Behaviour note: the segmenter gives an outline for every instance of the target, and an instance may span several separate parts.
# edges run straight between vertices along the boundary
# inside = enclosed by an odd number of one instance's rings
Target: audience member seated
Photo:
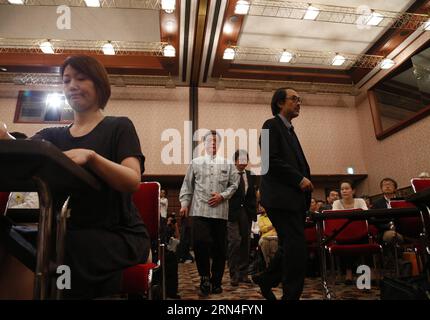
[[[276,231],[269,218],[266,213],[265,209],[260,206],[260,211],[261,213],[257,221],[260,230],[261,236],[259,242],[260,247],[264,257],[266,265],[266,268],[269,264],[271,258],[272,259],[276,252],[278,247],[278,240]]]
[[[363,199],[359,198],[354,198],[355,190],[352,181],[345,180],[340,183],[341,199],[334,201],[332,210],[358,209],[368,210],[366,203]],[[352,284],[352,268],[355,263],[355,259],[345,257],[342,261],[341,261],[346,269],[345,284]]]
[[[310,212],[318,212],[318,204],[316,199],[315,198],[311,198],[311,201],[309,209]]]
[[[390,201],[395,198],[398,186],[397,182],[394,179],[386,177],[380,181],[380,188],[382,192],[383,197],[377,200],[373,204],[373,209],[384,209],[391,208]],[[377,222],[373,223],[378,229],[378,241],[388,244],[392,244],[394,240],[397,242],[403,242],[403,236],[399,234],[393,229],[393,225],[390,219],[378,219]]]
[[[330,190],[329,194],[326,198],[327,203],[323,205],[320,209],[321,211],[326,210],[332,210],[333,202],[339,199],[339,192],[336,190]]]

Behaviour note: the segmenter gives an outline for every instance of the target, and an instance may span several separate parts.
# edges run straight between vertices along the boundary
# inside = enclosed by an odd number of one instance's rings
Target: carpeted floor
[[[211,295],[204,300],[256,300],[263,299],[260,293],[259,287],[255,284],[248,284],[240,283],[239,287],[231,287],[228,268],[226,268],[223,279],[222,288],[223,286],[223,293],[218,295]],[[182,300],[201,300],[202,298],[198,296],[198,287],[200,283],[200,278],[197,271],[195,263],[180,263],[178,268],[179,278],[179,294]],[[344,300],[379,300],[380,292],[379,288],[374,286],[369,290],[360,290],[354,285],[347,285],[340,283],[334,287],[335,299]],[[302,295],[302,300],[319,300],[323,299],[321,280],[320,278],[306,278],[304,291]],[[272,290],[278,299],[282,296],[282,288],[276,288]]]

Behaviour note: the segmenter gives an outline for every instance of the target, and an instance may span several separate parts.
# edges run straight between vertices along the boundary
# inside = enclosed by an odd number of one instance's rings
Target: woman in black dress
[[[144,170],[144,158],[136,131],[131,121],[125,117],[115,117],[105,116],[103,112],[111,93],[107,73],[103,65],[94,58],[87,56],[72,56],[65,61],[61,68],[61,73],[65,95],[74,112],[74,120],[71,125],[63,127],[45,128],[31,138],[48,140],[65,153],[68,157],[94,174],[102,186],[100,191],[71,198],[69,202],[71,213],[67,223],[65,262],[71,269],[71,289],[64,292],[65,298],[87,298],[102,297],[120,292],[122,270],[127,267],[146,262],[149,256],[150,244],[148,232],[132,202],[132,193],[139,189],[140,177]],[[4,126],[0,126],[0,138],[9,138]]]

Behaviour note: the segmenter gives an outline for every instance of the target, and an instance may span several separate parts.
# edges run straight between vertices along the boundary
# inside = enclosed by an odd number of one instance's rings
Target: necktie
[[[245,195],[245,184],[244,180],[243,175],[245,172],[239,172],[240,177],[240,181],[239,188],[241,191],[243,198]]]

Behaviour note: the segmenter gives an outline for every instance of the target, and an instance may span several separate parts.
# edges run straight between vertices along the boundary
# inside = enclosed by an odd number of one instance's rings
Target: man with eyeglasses
[[[310,179],[310,169],[292,124],[292,120],[299,116],[301,100],[297,92],[290,88],[281,88],[276,90],[272,98],[271,107],[274,117],[266,121],[263,125],[263,129],[269,130],[269,144],[268,155],[262,155],[262,168],[268,168],[267,174],[262,175],[260,191],[261,195],[261,204],[265,209],[278,235],[278,249],[268,268],[265,272],[253,276],[253,281],[260,286],[262,295],[269,300],[276,299],[271,289],[282,282],[283,290],[282,300],[298,300],[303,290],[306,267],[306,243],[304,233],[304,226],[306,211],[309,207],[313,185]],[[267,149],[262,146],[262,153]]]

